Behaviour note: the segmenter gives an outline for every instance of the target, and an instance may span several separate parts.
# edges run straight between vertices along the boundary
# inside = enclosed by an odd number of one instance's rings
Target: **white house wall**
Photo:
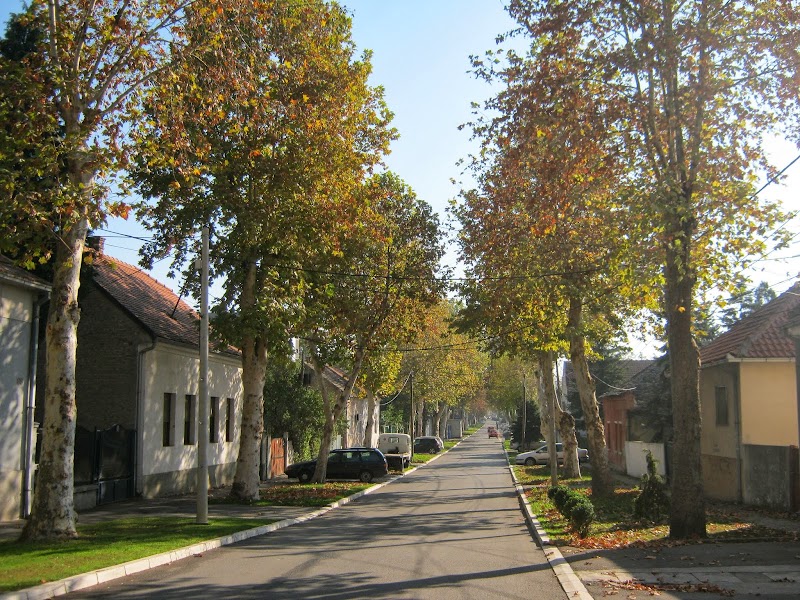
[[[154,349],[144,353],[141,369],[143,384],[141,393],[139,421],[140,441],[138,450],[137,491],[148,497],[193,491],[195,484],[195,470],[197,463],[197,444],[184,445],[184,426],[185,398],[189,394],[199,397],[199,357],[197,351],[159,343]],[[232,481],[238,454],[242,398],[241,361],[235,358],[211,354],[209,358],[209,397],[219,397],[219,441],[208,445],[208,463],[212,486],[227,484]],[[175,393],[174,430],[173,445],[163,446],[164,393]],[[225,403],[227,398],[233,398],[233,424],[231,441],[225,441]]]
[[[29,380],[29,362],[32,309],[35,294],[16,286],[0,283],[0,522],[19,518],[22,486],[22,447],[25,401]]]

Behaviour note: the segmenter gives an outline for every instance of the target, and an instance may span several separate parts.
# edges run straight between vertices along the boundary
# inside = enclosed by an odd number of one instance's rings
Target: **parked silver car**
[[[527,452],[517,454],[515,461],[517,465],[522,465],[531,466],[539,464],[549,464],[549,454],[547,444],[545,443],[534,450]],[[584,463],[589,461],[588,449],[578,448],[578,461]],[[558,462],[562,463],[564,459],[563,443],[556,443],[556,447]]]

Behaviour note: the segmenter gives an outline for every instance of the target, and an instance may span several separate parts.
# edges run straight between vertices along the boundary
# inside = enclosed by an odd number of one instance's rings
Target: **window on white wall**
[[[162,444],[164,447],[173,446],[175,439],[175,423],[176,401],[176,393],[164,393],[163,402],[163,417]]]
[[[729,415],[728,406],[727,389],[723,386],[716,386],[715,391],[716,426],[725,426],[729,425]]]
[[[210,428],[209,433],[209,443],[219,443],[219,408],[220,398],[212,396],[210,399],[209,424]]]
[[[227,398],[226,401],[225,429],[225,442],[231,442],[233,438],[234,406],[234,398]]]
[[[197,413],[196,408],[197,404],[195,395],[187,395],[185,396],[184,419],[184,445],[192,445],[196,443],[196,433]]]

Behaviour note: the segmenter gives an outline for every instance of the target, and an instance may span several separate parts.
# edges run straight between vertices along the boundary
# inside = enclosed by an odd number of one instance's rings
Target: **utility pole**
[[[410,426],[409,430],[411,439],[413,446],[414,434],[415,417],[414,410],[414,406],[413,383],[413,370],[410,375],[410,403],[411,407],[410,414]]]
[[[520,451],[525,448],[526,433],[527,415],[526,384],[526,375],[523,371],[523,381],[522,388],[523,394],[522,417],[522,425],[521,429],[522,433],[520,445]]]
[[[197,514],[196,519],[196,524],[208,524],[208,459],[207,452],[208,448],[209,432],[208,414],[209,409],[208,370],[208,332],[209,326],[208,303],[209,253],[209,229],[206,225],[202,230],[201,266],[201,311],[200,344],[199,401],[199,411],[196,483]]]

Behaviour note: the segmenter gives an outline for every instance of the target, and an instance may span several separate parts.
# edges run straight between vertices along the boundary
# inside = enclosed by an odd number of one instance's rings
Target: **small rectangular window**
[[[210,429],[209,432],[209,443],[219,443],[219,404],[220,398],[211,396],[210,399],[209,424]]]
[[[197,420],[196,413],[196,395],[185,395],[184,424],[184,445],[192,445],[196,443],[196,424]]]
[[[716,426],[725,426],[729,425],[729,419],[728,404],[727,391],[726,387],[716,385],[715,391]]]
[[[232,442],[233,437],[234,402],[233,398],[227,398],[226,401],[225,429],[225,442]]]
[[[174,445],[174,428],[175,420],[176,394],[172,393],[164,393],[163,402],[163,420],[162,441],[162,445],[166,447]]]

